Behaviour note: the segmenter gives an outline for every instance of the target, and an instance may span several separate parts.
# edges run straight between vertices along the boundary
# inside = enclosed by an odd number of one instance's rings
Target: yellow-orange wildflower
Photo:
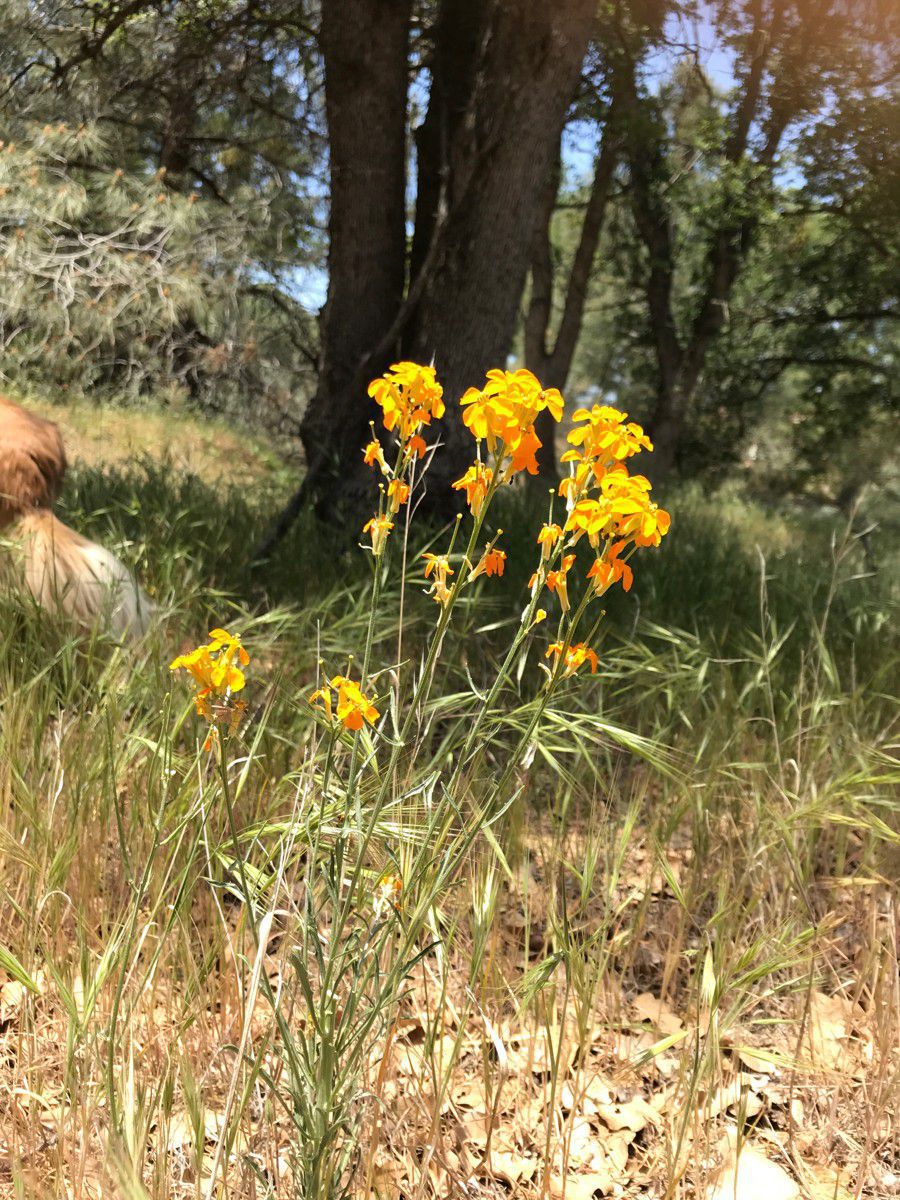
[[[170,663],[170,670],[186,669],[193,678],[196,687],[195,702],[199,715],[208,716],[208,698],[214,696],[223,698],[243,689],[245,685],[245,677],[243,672],[232,664],[230,656],[226,653],[216,655],[209,645],[205,645],[177,658]]]
[[[371,466],[378,465],[383,474],[389,474],[389,469],[385,460],[381,443],[376,439],[372,439],[365,447],[363,451],[365,465]]]
[[[331,681],[332,686],[338,691],[336,716],[347,729],[356,730],[362,728],[364,721],[373,724],[380,716],[380,712],[362,692],[359,685],[348,678],[336,675]]]
[[[330,686],[326,685],[312,692],[308,698],[308,702],[313,706],[320,705],[329,721],[333,715],[332,695]]]
[[[597,499],[587,498],[578,501],[574,506],[566,522],[566,530],[573,535],[573,541],[577,541],[582,535],[587,535],[592,545],[596,547],[599,543],[599,538],[605,531],[611,520],[611,513],[607,504]]]
[[[624,535],[631,535],[636,545],[642,547],[659,545],[663,536],[668,533],[671,522],[670,513],[654,504],[650,503],[645,509],[625,519],[622,524],[621,531]]]
[[[629,592],[633,582],[633,573],[631,567],[619,557],[626,544],[623,540],[612,545],[604,557],[596,560],[588,572],[588,578],[594,580],[594,588],[598,595],[602,595],[613,583],[621,580],[624,591]]]
[[[399,876],[391,873],[385,873],[377,883],[373,897],[373,910],[377,919],[381,919],[387,915],[390,910],[399,911],[402,905],[403,881]]]
[[[384,426],[390,431],[396,430],[404,445],[419,434],[421,428],[442,417],[445,411],[442,386],[437,382],[435,368],[404,361],[392,365],[384,375],[369,384],[368,393],[382,409]]]
[[[501,452],[504,459],[508,456],[509,460],[504,469],[504,481],[522,471],[538,474],[536,453],[542,444],[535,431],[534,423],[540,411],[549,410],[557,421],[562,418],[563,398],[557,389],[544,389],[532,372],[522,369],[513,372],[495,369],[488,372],[485,385],[480,389],[470,388],[459,401],[464,410],[463,421],[475,438],[486,443],[491,454]]]
[[[233,663],[235,656],[244,667],[249,663],[249,654],[243,646],[240,637],[231,634],[220,628],[210,631],[209,636],[211,640],[208,648],[210,652],[219,654],[220,659],[225,658],[229,663]]]
[[[538,475],[539,469],[536,454],[543,444],[537,436],[534,427],[530,426],[524,430],[515,434],[507,443],[511,458],[508,472],[510,476],[525,471],[532,475]]]
[[[437,602],[446,605],[452,596],[448,583],[448,577],[455,573],[450,566],[448,558],[445,556],[424,552],[422,556],[426,561],[424,573],[426,579],[432,578],[432,582],[429,592]]]
[[[541,548],[542,554],[542,558],[545,562],[551,555],[554,547],[563,534],[562,528],[556,524],[544,524],[538,534],[537,541]]]
[[[570,606],[567,588],[567,575],[575,561],[575,554],[564,555],[560,568],[548,572],[545,583],[549,590],[556,593],[559,598],[563,612],[567,612]]]
[[[585,664],[589,665],[592,674],[596,673],[599,663],[598,655],[584,643],[577,643],[565,648],[563,676],[569,676],[575,673]],[[557,642],[550,645],[546,652],[545,657],[555,656],[557,663],[565,645],[561,642]]]
[[[410,493],[410,488],[408,484],[402,480],[398,479],[392,479],[388,485],[387,490],[387,494],[391,513],[395,514],[403,504],[407,503]]]
[[[502,576],[505,567],[506,555],[505,551],[494,548],[485,554],[483,561],[485,574],[489,577],[495,575]]]
[[[210,723],[211,728],[206,747],[211,746],[217,724],[224,721],[232,732],[237,728],[245,709],[243,702],[233,701],[233,695],[245,688],[245,674],[235,663],[235,658],[243,667],[249,663],[249,656],[240,639],[219,627],[209,632],[210,642],[174,659],[170,664],[170,671],[186,670],[192,678],[195,686],[194,702],[197,713]]]
[[[467,469],[466,474],[451,485],[454,490],[464,490],[466,494],[466,499],[473,516],[478,516],[482,510],[489,489],[493,480],[493,473],[492,469],[476,462]]]
[[[627,414],[609,406],[594,405],[591,409],[578,409],[573,416],[574,426],[567,439],[572,446],[581,446],[586,457],[613,462],[621,461],[643,450],[652,450],[652,444],[640,426],[635,423],[626,423]]]
[[[394,523],[386,516],[374,516],[364,526],[362,532],[370,534],[372,551],[377,558],[381,555],[390,532],[394,527]]]
[[[485,551],[477,565],[470,573],[469,578],[470,582],[482,574],[489,576],[503,576],[507,554],[503,551],[492,547]]]
[[[621,478],[615,477],[609,487],[601,485],[601,498],[583,498],[575,503],[566,522],[566,531],[572,533],[575,542],[585,533],[594,549],[598,548],[600,538],[616,535],[626,536],[631,532],[631,519],[639,516],[647,511],[650,503],[642,486],[631,477],[627,476]],[[635,477],[640,481],[643,477]]]
[[[570,512],[579,499],[590,486],[593,481],[593,473],[592,464],[583,462],[580,453],[576,451],[570,451],[562,456],[562,462],[573,461],[573,457],[578,460],[579,465],[570,476],[563,478],[560,482],[558,490],[560,496],[565,499],[567,510]]]
[[[364,723],[374,724],[380,716],[380,712],[362,692],[359,684],[344,676],[336,675],[328,683],[311,694],[309,698],[309,704],[321,706],[329,720],[333,715],[348,729],[356,731],[362,728]]]

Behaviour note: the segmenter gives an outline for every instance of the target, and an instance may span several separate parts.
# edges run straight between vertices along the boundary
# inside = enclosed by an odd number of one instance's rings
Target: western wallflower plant
[[[410,362],[393,364],[384,375],[369,384],[368,393],[382,409],[384,429],[395,438],[397,452],[393,468],[389,466],[382,444],[374,434],[363,450],[364,464],[378,469],[385,480],[382,507],[364,526],[363,533],[369,535],[372,553],[376,559],[381,558],[394,525],[390,519],[409,501],[411,490],[410,476],[415,462],[426,455],[427,447],[421,431],[443,416],[445,411],[442,386],[437,382],[435,369]]]
[[[444,392],[433,368],[400,361],[368,386],[383,426],[361,450],[378,486],[379,504],[362,528],[374,567],[365,644],[359,667],[328,675],[306,697],[327,736],[313,735],[292,831],[303,864],[298,944],[291,956],[298,986],[285,1002],[271,996],[282,1046],[280,1070],[267,1075],[287,1092],[282,1107],[295,1121],[297,1194],[315,1200],[370,1192],[354,1178],[367,1095],[362,1075],[371,1050],[388,1055],[391,1029],[409,975],[422,958],[436,952],[443,920],[441,901],[463,876],[471,846],[500,821],[520,791],[542,720],[564,680],[600,671],[600,658],[591,641],[602,614],[596,602],[615,583],[631,589],[636,550],[658,544],[669,528],[669,515],[651,501],[649,480],[628,470],[631,459],[652,447],[642,429],[613,407],[577,410],[564,459],[570,469],[535,536],[534,560],[523,611],[495,677],[483,692],[440,692],[441,651],[458,603],[468,588],[466,609],[477,609],[479,581],[503,575],[512,554],[498,545],[502,530],[485,537],[485,523],[499,490],[538,470],[536,418],[547,411],[559,422],[564,398],[527,371],[490,370],[482,387],[469,389],[459,400],[463,423],[473,439],[473,461],[452,486],[466,505],[445,546],[430,549],[415,560],[415,570],[436,604],[433,627],[418,653],[400,651],[401,616],[396,661],[372,664],[387,642],[378,616],[384,581],[395,567],[390,550],[395,525],[412,519],[414,492],[431,459],[425,438],[445,415]],[[211,643],[172,664],[190,670],[198,686],[198,713],[242,688],[246,651],[224,631],[213,631]],[[524,704],[516,682],[535,641],[544,679],[535,696]],[[256,902],[248,883],[261,875],[239,869],[249,911]],[[374,705],[374,678],[386,679],[387,702]],[[506,720],[504,695],[516,688],[516,719]],[[278,1003],[304,1019],[282,1020]],[[222,787],[228,797],[228,771],[221,755]],[[406,538],[398,569],[406,573]],[[241,841],[232,823],[235,854]],[[557,624],[543,637],[545,620]]]
[[[336,718],[347,730],[357,731],[363,728],[364,723],[374,725],[381,715],[379,711],[362,692],[359,684],[346,677],[337,675],[333,677],[327,684],[313,692],[309,698],[310,703],[321,707],[328,719]]]
[[[210,724],[205,748],[210,749],[222,725],[233,733],[240,723],[246,707],[243,701],[234,699],[235,694],[245,689],[246,676],[241,668],[249,664],[249,655],[239,638],[218,627],[209,633],[210,642],[176,658],[170,664],[170,671],[185,670],[191,677],[195,685],[194,702],[197,713]]]

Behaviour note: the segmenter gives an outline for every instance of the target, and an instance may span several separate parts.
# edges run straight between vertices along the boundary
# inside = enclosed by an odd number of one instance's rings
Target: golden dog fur
[[[29,412],[5,397],[0,396],[0,535],[6,534],[21,546],[24,559],[24,580],[30,592],[46,611],[64,614],[86,629],[101,618],[118,637],[144,632],[153,608],[122,562],[107,550],[81,536],[56,518],[51,509],[60,491],[67,464],[63,443],[56,425]]]
[[[57,426],[25,410],[4,397],[0,395],[0,532],[31,509],[50,509],[58,496],[67,465],[64,447]]]

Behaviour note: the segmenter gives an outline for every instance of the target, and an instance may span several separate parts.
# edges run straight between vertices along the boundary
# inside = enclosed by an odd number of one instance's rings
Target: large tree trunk
[[[561,175],[561,162],[558,155],[547,179],[538,208],[531,253],[530,276],[530,295],[523,326],[524,356],[525,364],[547,388],[565,386],[556,382],[553,367],[553,354],[548,342],[553,309],[554,270],[551,223],[555,211]],[[548,409],[538,415],[535,428],[542,445],[538,452],[539,481],[553,481],[557,478],[556,423]]]
[[[325,0],[322,6],[321,45],[325,68],[325,96],[330,150],[329,287],[322,323],[322,364],[317,391],[302,422],[301,435],[307,456],[309,489],[333,500],[346,473],[354,471],[375,408],[366,400],[365,383],[385,368],[394,347],[384,345],[402,299],[405,281],[405,173],[408,40],[411,0]]]
[[[540,5],[531,0],[443,0],[433,61],[434,83],[428,115],[418,138],[420,189],[408,292],[405,301],[404,198],[407,53],[410,0],[323,0],[322,34],[331,171],[329,290],[322,323],[322,367],[317,392],[303,421],[302,436],[309,463],[307,479],[259,553],[268,552],[311,493],[329,506],[345,492],[348,472],[354,478],[372,409],[365,397],[365,382],[386,367],[402,339],[403,353],[424,363],[434,359],[446,393],[447,415],[440,430],[444,445],[429,475],[429,505],[445,508],[459,497],[448,488],[472,458],[475,445],[462,425],[458,399],[467,386],[481,382],[487,369],[505,364],[514,334],[529,261],[536,210],[588,44],[596,0],[561,0]]]
[[[414,231],[410,257],[409,277],[412,284],[426,267],[433,240],[438,230],[442,214],[453,204],[461,182],[453,168],[451,152],[460,148],[459,129],[466,116],[491,13],[491,5],[485,0],[443,0],[435,23],[430,61],[431,83],[426,117],[415,134],[417,175]]]
[[[536,4],[531,0],[497,0],[466,121],[460,122],[449,159],[453,164],[453,196],[435,265],[429,274],[410,331],[410,350],[421,362],[434,358],[449,403],[443,430],[444,446],[430,473],[431,499],[441,504],[448,498],[447,484],[465,469],[475,449],[461,422],[456,402],[466,387],[479,384],[490,367],[504,366],[513,338],[528,269],[537,209],[557,150],[568,104],[574,93],[591,30],[594,0],[557,0],[552,4]]]

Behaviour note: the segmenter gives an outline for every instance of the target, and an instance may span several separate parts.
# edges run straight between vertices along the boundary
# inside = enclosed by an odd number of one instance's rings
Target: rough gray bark
[[[426,116],[415,135],[417,164],[415,220],[409,271],[410,280],[415,281],[426,266],[430,249],[439,226],[442,211],[453,205],[462,182],[453,168],[451,153],[460,149],[459,130],[467,114],[492,10],[489,0],[443,0],[435,23],[433,51],[430,58],[431,85]]]
[[[325,97],[330,149],[329,286],[322,322],[322,362],[318,389],[300,428],[313,487],[334,494],[347,470],[356,464],[374,410],[365,396],[365,379],[383,370],[393,348],[382,345],[402,300],[405,281],[405,193],[407,60],[411,0],[324,0],[322,7],[321,45],[325,68]]]
[[[529,264],[536,214],[557,150],[567,108],[575,89],[593,23],[593,0],[558,0],[553,4],[535,4],[530,0],[497,0],[466,117],[458,125],[449,160],[453,170],[453,195],[434,268],[429,274],[411,326],[410,351],[421,361],[434,359],[449,402],[443,432],[445,445],[431,472],[431,492],[439,496],[474,456],[471,437],[461,424],[455,402],[467,386],[480,384],[487,369],[504,365],[513,337]]]

